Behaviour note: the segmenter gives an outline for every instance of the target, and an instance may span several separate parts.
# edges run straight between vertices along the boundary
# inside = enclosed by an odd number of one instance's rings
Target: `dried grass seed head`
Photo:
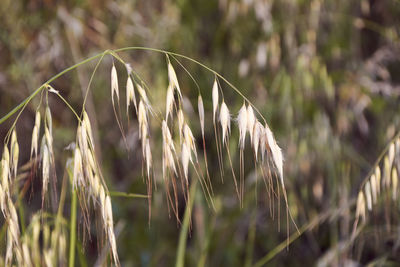
[[[111,91],[112,101],[114,104],[114,93],[117,97],[118,102],[119,100],[119,91],[118,78],[116,69],[114,64],[113,64],[111,72]]]
[[[168,75],[170,84],[177,90],[180,97],[182,98],[182,96],[179,84],[176,73],[171,63],[168,60]]]
[[[281,182],[282,187],[284,188],[283,171],[283,157],[281,149],[277,144],[272,132],[267,124],[266,124],[264,130],[265,128],[265,133],[268,145],[270,149],[275,166],[277,168],[278,172]]]
[[[253,143],[253,137],[254,127],[256,120],[252,106],[249,104],[247,108],[247,130],[248,130],[250,137],[252,145]]]
[[[200,94],[199,93],[198,100],[198,108],[200,124],[201,128],[202,136],[204,136],[204,107],[202,98]]]
[[[186,143],[184,141],[182,144],[181,152],[181,156],[182,164],[184,172],[184,176],[186,180],[187,182],[188,180],[188,175],[189,161],[191,161],[191,155],[190,150]]]
[[[169,115],[171,115],[171,119],[172,118],[174,102],[175,101],[174,97],[174,93],[173,88],[171,84],[169,84],[167,89],[166,100],[166,120],[168,120]]]
[[[223,100],[220,111],[220,120],[222,131],[222,139],[223,143],[227,142],[229,136],[230,130],[230,119],[231,121],[229,110],[227,106]]]
[[[212,90],[212,94],[213,112],[213,121],[215,124],[215,120],[218,107],[219,99],[218,84],[216,79],[215,78]]]
[[[365,185],[365,194],[367,202],[367,207],[370,212],[372,209],[372,197],[371,186],[370,181],[367,181]]]
[[[357,219],[361,217],[363,220],[364,222],[366,219],[366,213],[365,200],[364,193],[361,191],[359,191],[357,199],[356,216]]]
[[[247,129],[247,111],[246,106],[243,102],[243,104],[239,111],[237,119],[239,131],[239,146],[241,150],[244,150],[245,144],[246,135]]]
[[[134,104],[136,112],[137,112],[136,96],[135,95],[134,86],[132,80],[130,76],[128,76],[127,81],[126,93],[126,97],[127,115],[129,111],[129,107],[131,102]]]

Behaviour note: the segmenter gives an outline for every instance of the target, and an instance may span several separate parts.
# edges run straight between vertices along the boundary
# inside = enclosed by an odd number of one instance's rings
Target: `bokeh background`
[[[215,210],[209,208],[200,190],[196,195],[190,233],[187,241],[185,259],[186,266],[252,266],[272,253],[267,266],[304,266],[308,264],[323,266],[355,266],[373,263],[396,266],[400,264],[398,204],[394,203],[391,210],[375,210],[369,224],[354,242],[350,242],[355,212],[354,203],[360,184],[388,142],[399,131],[400,57],[399,42],[400,2],[396,0],[181,0],[174,1],[82,0],[61,1],[51,0],[2,0],[0,6],[0,117],[4,115],[53,75],[82,60],[105,50],[131,46],[146,46],[180,53],[200,61],[220,73],[241,90],[266,118],[285,156],[284,173],[290,208],[297,225],[308,229],[298,237],[294,225],[290,223],[290,233],[296,238],[288,249],[277,246],[286,241],[286,214],[282,201],[280,214],[270,215],[270,205],[278,207],[277,200],[272,204],[263,186],[258,185],[256,199],[255,176],[251,151],[246,151],[246,192],[244,206],[240,208],[227,164],[224,184],[220,181],[211,123],[206,128],[209,163],[213,181]],[[113,207],[119,255],[123,266],[172,266],[175,262],[181,228],[173,216],[169,217],[161,186],[153,195],[152,216],[148,224],[148,205],[147,200],[113,197]],[[109,56],[104,59],[93,81],[87,107],[94,126],[99,156],[108,187],[113,191],[146,194],[146,187],[142,179],[142,161],[136,119],[124,120],[129,152],[125,146],[112,111],[109,74],[113,59]],[[153,103],[163,109],[168,79],[165,56],[154,52],[132,51],[119,54],[148,82]],[[75,139],[77,122],[73,115],[59,99],[49,96],[54,122],[54,135],[59,177],[71,152],[63,149]],[[51,83],[78,111],[82,107],[83,95],[96,62],[90,62]],[[211,89],[214,76],[195,64],[181,60],[202,88],[207,117],[211,118]],[[197,119],[197,88],[182,68],[174,64],[185,97],[187,117]],[[40,98],[35,98],[24,112],[17,126],[21,151],[30,151],[30,140],[35,110]],[[80,251],[79,265],[93,266],[98,254],[95,235]],[[225,100],[234,114],[243,103],[242,98],[227,86],[223,85]],[[161,140],[155,130],[153,138],[153,159],[161,159]],[[236,130],[232,133],[232,155],[236,167],[239,155],[235,144],[238,134]],[[4,138],[13,120],[14,116],[0,126],[0,139]],[[125,67],[116,63],[121,83],[126,79]],[[201,139],[199,123],[191,123],[197,139]],[[36,210],[40,205],[33,200],[26,208]],[[27,162],[30,154],[21,152],[21,162]],[[185,203],[181,196],[180,211],[183,218]],[[155,171],[156,179],[161,180],[160,171]],[[40,196],[40,185],[35,190]]]

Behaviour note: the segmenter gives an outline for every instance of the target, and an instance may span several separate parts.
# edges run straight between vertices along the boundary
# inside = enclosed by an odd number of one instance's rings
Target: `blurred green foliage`
[[[396,0],[216,0],[208,1],[194,0],[166,1],[90,0],[68,1],[42,0],[3,1],[0,7],[0,116],[4,115],[47,79],[70,65],[101,51],[129,46],[146,46],[177,52],[193,58],[218,71],[245,94],[267,119],[285,155],[284,171],[290,207],[298,226],[306,225],[319,215],[328,214],[330,219],[318,221],[317,226],[307,231],[268,262],[271,266],[326,265],[343,266],[357,262],[364,265],[382,258],[396,265],[400,262],[398,215],[398,202],[390,220],[394,227],[387,231],[381,218],[383,211],[376,211],[371,218],[371,225],[350,246],[350,238],[354,216],[354,200],[361,182],[384,147],[399,129],[400,62],[399,39],[400,2]],[[240,209],[228,169],[223,185],[219,177],[217,164],[210,164],[217,207],[215,211],[209,208],[199,189],[194,204],[191,230],[187,241],[185,266],[251,266],[286,239],[286,218],[283,204],[271,203],[261,182],[255,187],[252,153],[246,150],[246,193],[244,207]],[[174,218],[168,216],[164,193],[160,187],[154,194],[151,221],[148,225],[148,203],[142,199],[113,198],[114,220],[121,231],[118,237],[118,249],[123,266],[170,266],[175,263],[180,227]],[[109,94],[109,72],[112,57],[106,57],[94,79],[88,105],[100,147],[102,166],[110,190],[145,194],[146,188],[142,181],[142,162],[136,125],[131,121],[126,127],[129,151],[125,148],[112,112]],[[152,99],[162,110],[167,86],[167,70],[164,55],[141,51],[133,51],[120,54],[150,85]],[[55,127],[56,150],[61,160],[57,163],[61,171],[69,152],[63,150],[75,137],[76,120],[67,108],[56,98],[50,98]],[[56,80],[52,85],[77,109],[81,108],[83,96],[95,63],[93,62]],[[211,88],[214,77],[192,63],[182,60],[201,88],[208,118],[211,116]],[[28,152],[35,108],[40,99],[35,99],[17,125],[21,149]],[[197,88],[183,69],[175,62],[182,89],[194,109],[186,108],[190,118],[196,119]],[[223,85],[225,100],[235,114],[243,103],[235,92]],[[84,254],[90,266],[97,258],[96,236],[86,244]],[[206,127],[209,163],[217,162],[213,138],[213,127]],[[0,137],[4,137],[11,124],[11,120],[0,126]],[[233,130],[231,144],[232,151],[236,151],[238,132]],[[126,79],[124,67],[116,64],[122,82]],[[197,139],[201,138],[199,124],[192,121]],[[185,209],[183,198],[179,207],[182,218]],[[160,147],[161,140],[154,137],[155,147]],[[274,219],[270,215],[270,206],[275,206]],[[238,163],[239,154],[234,153],[233,160]],[[161,158],[159,151],[154,153],[154,158]],[[30,160],[26,152],[22,161]],[[296,230],[290,222],[290,233]]]

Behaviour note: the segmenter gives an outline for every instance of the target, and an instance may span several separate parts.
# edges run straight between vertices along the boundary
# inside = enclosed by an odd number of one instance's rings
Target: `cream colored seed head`
[[[370,212],[372,209],[372,199],[371,186],[370,181],[367,181],[365,185],[365,194],[367,202],[367,207]]]
[[[184,171],[184,176],[186,180],[187,182],[188,180],[188,172],[189,162],[191,159],[191,155],[190,150],[186,143],[184,141],[182,144],[181,152],[181,156],[182,164]]]
[[[247,108],[247,130],[248,130],[250,137],[252,145],[253,143],[253,137],[254,127],[256,120],[252,106],[249,104]]]
[[[50,156],[50,159],[54,158],[53,157],[53,139],[51,133],[51,132],[48,127],[45,127],[45,140],[46,144],[48,147],[49,152]]]
[[[45,113],[46,119],[46,125],[48,128],[51,135],[52,135],[52,118],[51,111],[48,105],[46,108],[46,115]]]
[[[150,170],[152,166],[152,158],[151,149],[149,141],[149,139],[146,140],[146,146],[145,144],[146,148],[145,150],[146,154],[145,154],[146,159],[147,175],[150,176]]]
[[[114,64],[113,64],[111,72],[111,91],[112,101],[114,104],[114,93],[117,97],[118,102],[119,100],[119,90],[118,81],[117,72]]]
[[[365,197],[362,191],[359,191],[357,199],[356,216],[357,219],[361,217],[362,217],[363,221],[365,221],[366,217]]]
[[[41,119],[41,115],[39,111],[36,111],[35,118],[35,126],[40,130]]]
[[[31,158],[34,153],[36,158],[37,155],[38,147],[38,142],[39,134],[38,129],[35,124],[32,134],[31,149]]]
[[[372,195],[373,204],[376,204],[377,200],[377,183],[375,174],[372,174],[370,178],[371,183],[371,187]]]
[[[9,150],[7,146],[8,145],[4,145],[2,157],[2,159],[6,161],[7,163],[8,165],[9,163],[10,155]]]
[[[12,164],[13,164],[12,168],[14,172],[14,177],[18,176],[17,175],[18,164],[19,156],[19,146],[17,141],[16,141],[13,146],[12,151]]]
[[[199,93],[198,100],[198,108],[200,124],[201,128],[202,136],[204,136],[204,107],[202,98],[200,94]]]
[[[147,118],[147,114],[146,109],[144,105],[142,100],[140,100],[139,103],[138,114],[138,118],[139,126],[142,127],[147,127],[148,123]]]
[[[166,122],[163,119],[162,126],[163,142],[174,152],[175,152],[174,141],[173,143],[172,136]]]
[[[217,81],[215,78],[212,90],[212,94],[213,110],[213,121],[215,125],[215,120],[216,114],[218,107],[219,98],[218,85]]]
[[[168,64],[168,71],[169,81],[172,86],[177,90],[180,97],[182,98],[182,96],[180,88],[176,74],[174,69],[171,63],[169,61]]]
[[[229,136],[230,130],[230,115],[229,110],[225,102],[222,102],[221,108],[220,111],[220,120],[222,131],[222,139],[223,143],[227,142]]]
[[[245,144],[246,135],[247,129],[247,110],[245,105],[244,102],[240,110],[239,111],[237,119],[239,131],[239,146],[241,150],[244,150]]]
[[[80,150],[78,147],[76,147],[74,153],[74,159],[73,178],[73,184],[74,188],[77,188],[78,184],[81,184],[82,175],[83,173],[82,158]]]
[[[86,129],[88,140],[90,144],[92,149],[94,149],[94,141],[92,131],[90,120],[88,116],[86,111],[84,111],[83,114],[83,127]]]
[[[184,141],[188,147],[192,150],[195,156],[195,157],[197,161],[197,152],[196,148],[195,139],[192,132],[190,128],[187,124],[185,124],[184,129]]]
[[[49,151],[47,145],[45,145],[43,150],[42,161],[42,174],[43,178],[42,183],[42,194],[45,195],[47,191],[50,174],[50,160]]]
[[[143,100],[145,105],[148,107],[150,107],[150,105],[146,92],[140,84],[135,84],[138,86],[136,86],[138,91],[141,98],[141,100]]]
[[[266,152],[267,143],[267,139],[266,134],[264,130],[264,128],[261,123],[260,127],[259,125],[260,137],[260,149],[261,157],[262,161],[264,161],[264,157]]]
[[[266,123],[265,128],[265,133],[269,148],[270,148],[274,162],[279,174],[282,186],[284,189],[283,172],[283,157],[282,152],[280,148],[277,144],[270,129]]]
[[[132,80],[130,76],[128,76],[127,80],[126,95],[126,99],[127,113],[128,115],[130,103],[133,102],[134,105],[137,112],[136,99],[135,93],[134,89],[134,86]]]
[[[258,155],[258,151],[261,138],[262,133],[264,132],[264,128],[262,124],[261,123],[257,121],[254,127],[254,133],[253,142],[253,146],[256,160],[257,162]],[[262,151],[261,152],[262,154]]]
[[[166,100],[166,119],[167,121],[170,114],[171,116],[172,119],[173,106],[174,104],[174,93],[173,88],[171,84],[169,84],[167,89]]]

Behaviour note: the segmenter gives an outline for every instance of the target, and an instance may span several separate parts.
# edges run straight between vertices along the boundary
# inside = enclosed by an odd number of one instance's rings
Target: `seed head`
[[[265,133],[269,148],[270,148],[274,163],[280,177],[282,187],[284,188],[283,173],[283,157],[282,152],[280,148],[277,144],[270,129],[266,123],[265,128]]]
[[[220,111],[220,120],[222,131],[222,140],[224,144],[228,139],[230,131],[230,115],[229,110],[227,106],[223,100]]]
[[[370,181],[367,181],[365,185],[365,194],[367,202],[367,207],[370,212],[372,209],[372,199],[371,186]]]
[[[182,99],[182,96],[178,81],[175,71],[171,63],[169,61],[168,63],[168,73],[170,85],[175,88],[178,92],[179,95]]]
[[[213,121],[215,125],[215,121],[216,113],[218,108],[219,96],[217,80],[215,78],[212,90],[212,94],[213,110]]]
[[[191,159],[191,155],[190,150],[186,143],[184,141],[182,144],[181,155],[182,164],[184,171],[184,175],[187,182],[188,180],[188,172],[189,162]]]
[[[204,136],[204,107],[202,98],[200,94],[199,93],[198,100],[198,108],[200,123],[201,128],[202,136]]]
[[[137,111],[136,97],[135,95],[134,86],[132,80],[130,76],[129,75],[127,80],[126,95],[126,99],[127,113],[128,115],[130,103],[133,102],[133,103],[135,107],[136,113]]]
[[[247,129],[249,133],[251,141],[252,145],[253,143],[253,135],[254,127],[256,120],[252,106],[249,104],[247,108]]]
[[[361,191],[359,191],[357,199],[356,216],[356,218],[362,217],[363,221],[365,221],[366,217],[366,213],[365,200],[364,193]]]
[[[247,110],[245,105],[244,102],[239,112],[237,119],[239,131],[239,146],[241,150],[244,150],[245,144],[246,135],[247,129]]]
[[[166,102],[166,120],[168,120],[170,113],[172,118],[172,114],[174,102],[174,93],[173,88],[171,84],[170,83],[167,89]]]
[[[119,90],[118,81],[117,72],[114,64],[113,64],[111,72],[111,91],[112,101],[114,104],[114,93],[117,97],[118,102],[119,100]]]

